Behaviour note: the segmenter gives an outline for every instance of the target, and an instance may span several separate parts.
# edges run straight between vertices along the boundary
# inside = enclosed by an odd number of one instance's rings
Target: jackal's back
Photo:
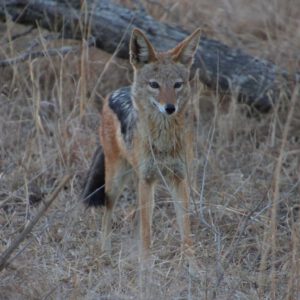
[[[129,86],[125,87],[119,89],[112,93],[108,100],[108,105],[109,107],[117,117],[119,122],[120,131],[123,139],[128,148],[132,145],[133,134],[136,126],[137,117],[137,113],[133,105],[131,93],[131,87]]]

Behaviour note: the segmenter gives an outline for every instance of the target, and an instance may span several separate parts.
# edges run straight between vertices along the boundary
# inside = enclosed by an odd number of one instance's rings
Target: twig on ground
[[[26,237],[32,230],[33,228],[39,220],[45,213],[52,203],[57,197],[59,193],[70,179],[72,175],[65,175],[58,186],[53,192],[50,196],[48,200],[43,203],[43,205],[37,214],[30,222],[26,227],[18,236],[12,243],[4,252],[0,257],[0,271],[1,271],[7,266],[10,261],[8,261],[10,256],[13,252]]]
[[[285,149],[292,120],[293,119],[294,109],[299,96],[299,86],[297,85],[294,90],[293,94],[291,98],[290,106],[287,117],[283,132],[282,140],[280,148],[279,156],[277,162],[274,174],[273,183],[273,198],[271,210],[271,214],[270,229],[271,229],[270,236],[272,248],[271,255],[272,262],[271,273],[271,299],[277,299],[276,292],[277,279],[276,276],[276,264],[277,256],[276,258],[277,244],[277,224],[278,220],[277,215],[278,209],[278,205],[280,194],[280,187],[281,181],[280,181],[282,165],[283,165],[285,153]]]
[[[290,102],[288,114],[286,120],[283,131],[279,154],[275,168],[273,177],[272,188],[272,204],[270,208],[270,219],[266,226],[262,246],[263,244],[261,259],[259,269],[259,285],[258,294],[261,300],[264,296],[264,291],[266,284],[266,276],[264,272],[267,270],[267,261],[270,256],[271,269],[270,273],[271,277],[270,292],[270,299],[276,299],[276,288],[278,281],[276,273],[276,267],[277,257],[276,255],[278,243],[277,241],[278,235],[277,229],[278,223],[278,204],[280,199],[281,173],[282,166],[284,162],[284,158],[286,154],[285,150],[288,138],[288,135],[297,100],[299,96],[299,85],[296,85]]]

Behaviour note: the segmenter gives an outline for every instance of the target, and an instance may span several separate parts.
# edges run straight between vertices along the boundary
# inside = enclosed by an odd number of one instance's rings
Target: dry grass
[[[131,71],[128,64],[96,49],[86,49],[83,45],[81,53],[35,59],[3,70],[0,76],[0,253],[2,253],[35,215],[40,203],[67,171],[74,174],[70,183],[56,200],[25,242],[19,247],[9,267],[0,274],[0,299],[136,299],[139,295],[139,274],[134,216],[136,206],[135,196],[129,188],[122,197],[115,212],[113,243],[113,264],[107,264],[100,251],[100,212],[84,210],[78,199],[84,177],[97,144],[98,109],[105,94],[120,86],[131,82]],[[152,269],[147,299],[300,299],[299,243],[300,235],[299,205],[300,191],[300,118],[299,95],[295,94],[294,103],[283,94],[276,109],[267,115],[251,118],[244,113],[245,108],[230,100],[225,111],[214,91],[203,91],[199,99],[200,117],[195,127],[198,171],[197,184],[191,207],[192,227],[201,274],[197,280],[191,279],[181,259],[179,248],[180,242],[173,209],[169,196],[162,190],[157,196],[154,218],[154,241],[153,250],[155,261]],[[172,22],[191,30],[200,25],[208,35],[261,57],[270,59],[290,70],[299,69],[300,23],[299,19],[300,3],[294,0],[284,2],[256,0],[250,3],[243,0],[211,1],[182,1],[166,0],[162,2],[142,1],[151,14],[160,19]],[[12,41],[13,34],[23,32],[26,28],[8,22],[1,25],[1,58],[14,57],[29,46],[40,49],[61,45],[61,41],[44,38],[50,33],[33,30],[30,34]],[[75,42],[63,41],[64,45],[79,45]]]

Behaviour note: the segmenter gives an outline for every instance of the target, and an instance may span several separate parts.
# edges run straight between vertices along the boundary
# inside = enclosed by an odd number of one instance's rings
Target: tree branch
[[[3,60],[0,60],[0,67],[5,67],[15,65],[19,63],[34,59],[40,57],[51,56],[62,55],[62,56],[67,54],[71,52],[75,52],[79,49],[75,47],[65,46],[67,47],[56,48],[52,48],[48,49],[45,51],[35,51],[25,52],[16,57]]]
[[[4,60],[0,60],[0,67],[5,67],[15,65],[19,63],[34,59],[40,57],[52,56],[56,56],[58,55],[63,56],[67,54],[72,53],[80,52],[81,47],[79,46],[63,46],[65,47],[55,48],[49,48],[45,50],[38,51],[34,51],[30,50],[24,52],[18,56],[13,58],[9,58]],[[94,43],[92,39],[91,38],[88,42],[87,40],[87,46],[89,47]]]

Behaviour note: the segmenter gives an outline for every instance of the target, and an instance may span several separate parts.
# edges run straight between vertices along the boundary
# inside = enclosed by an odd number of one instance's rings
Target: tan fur
[[[131,144],[125,142],[120,129],[120,122],[116,114],[109,106],[109,97],[105,102],[102,114],[102,124],[100,128],[100,137],[105,157],[105,177],[106,209],[103,221],[103,250],[110,251],[111,216],[114,205],[128,177],[128,170],[132,169],[137,176],[138,182],[138,202],[140,214],[141,256],[147,258],[151,244],[152,217],[154,204],[154,191],[157,182],[162,180],[169,185],[175,204],[177,219],[182,241],[182,246],[188,256],[192,245],[188,210],[190,193],[188,182],[189,165],[192,159],[192,134],[190,123],[186,118],[186,108],[191,96],[189,79],[190,69],[199,40],[200,32],[196,31],[172,50],[162,53],[157,52],[142,32],[136,29],[132,32],[130,51],[131,63],[134,69],[134,80],[132,88],[132,95],[133,105],[137,112],[138,117],[136,126],[132,132],[133,136]],[[172,104],[177,109],[169,115],[164,110],[167,104]],[[153,80],[159,84],[159,88],[151,88],[149,82]],[[177,82],[184,82],[180,88],[175,88]]]

